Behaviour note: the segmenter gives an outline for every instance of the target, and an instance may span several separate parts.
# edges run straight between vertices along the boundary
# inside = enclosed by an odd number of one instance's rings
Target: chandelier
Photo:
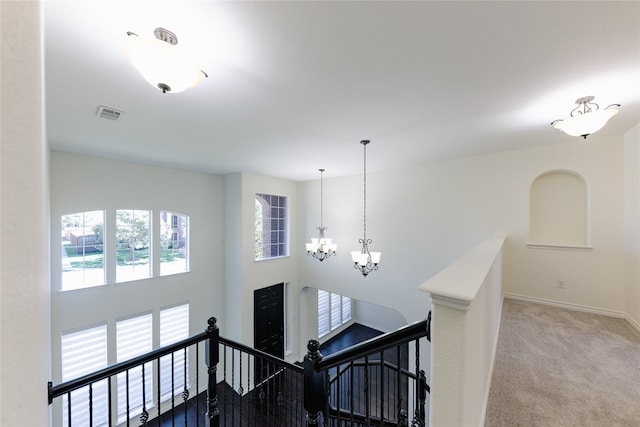
[[[598,103],[593,103],[594,96],[587,96],[578,99],[574,102],[579,105],[571,111],[569,118],[555,120],[550,124],[555,128],[561,130],[572,136],[580,136],[585,139],[591,134],[601,129],[608,121],[612,117],[616,115],[619,111],[620,104],[612,104],[600,111]]]
[[[155,38],[143,38],[132,32],[126,32],[130,36],[126,49],[127,58],[132,64],[152,86],[156,87],[164,93],[170,92],[175,93],[181,92],[189,88],[199,85],[207,74],[199,68],[193,60],[176,47],[178,41],[176,35],[170,31],[163,28],[156,28],[154,32]]]
[[[358,240],[362,246],[359,251],[351,251],[352,260],[354,263],[354,267],[360,271],[365,278],[371,271],[378,269],[378,264],[381,256],[381,252],[370,252],[368,245],[373,242],[371,239],[367,239],[366,232],[366,146],[371,142],[368,140],[363,140],[360,142],[364,148],[364,177],[363,181],[364,195],[363,238]]]
[[[307,254],[312,256],[320,261],[322,261],[331,256],[336,254],[337,244],[332,243],[332,239],[325,237],[324,232],[326,229],[323,224],[323,173],[326,169],[319,169],[321,174],[320,183],[320,226],[316,228],[319,230],[319,234],[318,238],[312,238],[310,243],[306,243]]]

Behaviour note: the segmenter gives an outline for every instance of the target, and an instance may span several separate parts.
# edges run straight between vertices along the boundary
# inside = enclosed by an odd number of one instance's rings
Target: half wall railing
[[[205,332],[129,360],[54,386],[48,382],[48,404],[60,401],[61,417],[55,417],[54,425],[70,426],[164,426],[168,425],[201,426],[358,426],[362,425],[409,426],[409,414],[413,414],[412,426],[426,425],[429,387],[420,364],[421,341],[429,335],[429,318],[361,343],[325,357],[320,354],[318,341],[311,340],[302,366],[290,363],[261,351],[219,336],[216,319],[211,317]],[[161,369],[171,369],[169,384],[161,384]],[[202,364],[206,369],[206,378],[200,379],[200,373]],[[175,359],[186,361],[177,370]]]

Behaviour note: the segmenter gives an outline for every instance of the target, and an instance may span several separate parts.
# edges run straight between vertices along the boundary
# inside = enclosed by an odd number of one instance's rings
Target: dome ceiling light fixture
[[[155,38],[140,37],[135,33],[128,31],[129,40],[126,47],[126,56],[131,63],[151,85],[158,88],[164,93],[178,93],[200,84],[208,75],[199,68],[197,64],[176,46],[178,42],[177,37],[173,32],[159,27],[154,30]]]
[[[571,111],[569,118],[556,120],[550,123],[555,128],[561,130],[572,136],[579,136],[585,139],[590,135],[601,129],[608,121],[612,117],[619,113],[620,104],[612,104],[601,110],[598,104],[593,102],[595,96],[586,96],[576,100],[575,103],[579,105]]]
[[[306,243],[307,254],[312,256],[320,261],[322,261],[331,256],[336,254],[337,248],[337,244],[333,243],[331,238],[326,238],[324,234],[326,228],[323,224],[323,174],[326,169],[319,169],[321,174],[320,183],[320,226],[316,229],[320,231],[318,238],[312,238],[310,243]]]

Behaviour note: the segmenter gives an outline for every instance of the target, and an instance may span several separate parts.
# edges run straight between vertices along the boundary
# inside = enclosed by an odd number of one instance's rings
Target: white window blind
[[[105,323],[97,326],[73,332],[62,334],[61,341],[62,381],[65,382],[93,372],[107,366],[107,327]],[[71,425],[90,425],[89,385],[78,390],[71,392]],[[92,410],[93,416],[92,425],[97,426],[106,426],[108,422],[107,382],[104,380],[92,385]],[[69,425],[68,396],[63,395],[63,418],[62,425]]]
[[[153,347],[152,340],[152,314],[149,313],[117,321],[116,328],[117,352],[117,361],[122,362],[151,351]],[[125,372],[117,375],[118,399],[118,422],[121,423],[127,420],[127,407],[129,407],[129,418],[139,415],[143,408],[143,386],[142,367],[138,366],[128,371],[128,401],[127,397],[127,376]],[[153,406],[153,364],[150,362],[144,365],[144,395],[147,410]]]
[[[185,350],[180,350],[161,358],[160,363],[160,376],[161,400],[166,400],[182,392],[189,385],[185,383],[185,375],[188,379],[188,353],[185,359]],[[160,345],[161,347],[171,344],[189,337],[189,304],[182,305],[160,310]]]
[[[343,324],[349,322],[351,319],[351,300],[349,297],[343,296],[342,299],[342,322]]]
[[[351,315],[351,298],[321,290],[318,290],[318,336],[319,338],[347,323],[352,320]]]
[[[331,293],[331,329],[332,331],[336,329],[341,326],[342,322],[341,321],[341,297],[339,294],[335,294]]]
[[[318,290],[318,336],[319,338],[329,333],[330,331],[330,316],[329,293],[322,290]]]

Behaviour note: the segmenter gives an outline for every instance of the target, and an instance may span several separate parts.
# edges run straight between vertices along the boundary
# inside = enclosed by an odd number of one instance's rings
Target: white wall
[[[223,233],[224,209],[223,178],[215,176],[57,152],[51,153],[51,236],[51,306],[53,314],[51,320],[53,383],[60,383],[60,336],[65,331],[107,321],[109,342],[115,342],[115,322],[119,318],[139,313],[152,311],[156,319],[161,308],[179,303],[189,302],[190,308],[190,336],[205,331],[208,317],[215,316],[223,325],[224,251]],[[190,271],[186,273],[69,291],[59,291],[61,279],[61,245],[54,243],[60,240],[62,215],[105,208],[107,225],[117,209],[151,209],[155,215],[162,209],[188,215],[190,222]],[[111,348],[109,363],[115,363],[115,351]]]
[[[349,250],[359,249],[358,240],[362,234],[362,176],[331,178],[329,164],[324,179],[324,224],[328,227],[326,235],[338,243],[338,254],[320,264],[309,257],[300,260],[300,282],[304,285],[329,290],[367,302],[388,307],[403,313],[409,323],[424,318],[429,310],[428,297],[416,290],[420,284],[489,237],[499,233],[507,237],[504,252],[504,290],[510,293],[593,307],[619,313],[624,310],[624,246],[623,142],[621,137],[599,138],[594,134],[587,140],[568,138],[566,143],[423,165],[411,169],[367,174],[367,237],[374,239],[371,248],[383,252],[379,270],[364,278],[352,267]],[[533,179],[550,170],[571,170],[583,176],[587,182],[590,202],[590,228],[593,250],[584,252],[553,249],[531,249],[527,247],[529,227],[529,190]],[[304,240],[314,236],[319,219],[319,181],[299,183],[300,233]],[[565,280],[566,289],[556,288],[556,279]],[[372,144],[367,156],[375,156],[375,145]]]
[[[625,309],[627,315],[640,331],[640,124],[638,124],[625,135],[625,163],[624,167],[625,175],[625,246],[626,262]]]
[[[46,388],[49,377],[49,301],[48,270],[49,266],[48,213],[48,153],[44,132],[43,95],[43,50],[40,2],[0,2],[1,79],[0,172],[0,232],[1,238],[0,261],[0,426],[43,426],[48,424],[50,411],[46,403]]]
[[[228,268],[241,267],[239,271],[227,271],[229,289],[226,297],[225,311],[238,323],[229,329],[225,326],[223,330],[232,333],[229,338],[253,347],[253,299],[255,290],[284,282],[289,284],[294,301],[300,293],[297,274],[298,255],[304,247],[298,236],[295,213],[297,209],[297,189],[295,183],[271,177],[243,173],[225,176],[226,201],[230,204],[226,209],[230,226],[225,233],[228,241],[236,239],[240,246],[233,243],[228,246],[226,264]],[[257,193],[269,194],[287,197],[289,205],[290,235],[290,255],[285,257],[255,261],[255,197]],[[297,341],[299,334],[298,316],[297,307],[292,307],[294,311],[290,320],[290,336]],[[297,343],[293,343],[292,348],[298,348]],[[295,358],[295,354],[289,358]]]

